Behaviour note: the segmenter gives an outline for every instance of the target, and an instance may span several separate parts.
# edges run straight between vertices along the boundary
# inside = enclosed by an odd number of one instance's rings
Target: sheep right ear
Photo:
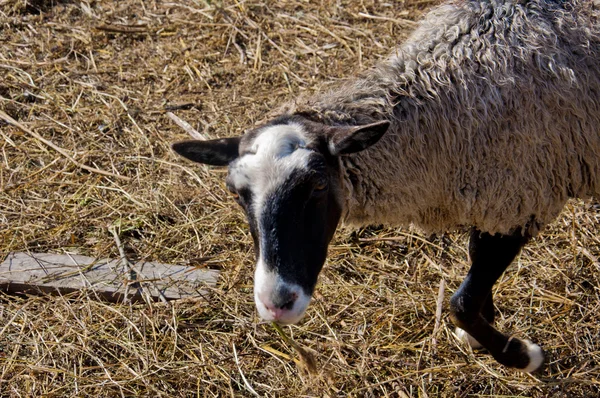
[[[389,121],[381,121],[366,125],[356,126],[337,126],[332,128],[332,131],[328,138],[328,145],[330,153],[335,156],[358,152],[368,148],[377,142],[388,130],[390,123]]]
[[[227,138],[210,140],[191,140],[179,142],[172,145],[172,149],[180,155],[192,161],[204,164],[218,166],[225,166],[235,159],[239,156],[239,144],[242,137]]]

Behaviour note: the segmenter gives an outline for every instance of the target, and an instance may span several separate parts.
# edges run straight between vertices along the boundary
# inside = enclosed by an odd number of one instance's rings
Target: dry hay
[[[283,329],[317,359],[317,374],[308,374],[288,344],[267,324],[259,324],[252,300],[252,246],[243,216],[223,188],[224,171],[196,167],[175,157],[168,144],[187,135],[164,114],[168,109],[209,137],[238,135],[281,102],[372,65],[409,32],[417,18],[437,1],[301,1],[133,1],[0,0],[0,110],[6,113],[0,118],[0,256],[15,250],[70,252],[102,257],[119,255],[108,227],[116,227],[130,257],[222,269],[222,281],[205,300],[146,305],[113,305],[95,301],[88,294],[68,297],[18,297],[2,295],[0,299],[0,396],[9,396],[387,396],[596,396],[599,382],[600,205],[571,202],[561,218],[528,247],[495,288],[499,329],[537,340],[549,353],[549,367],[538,377],[503,368],[486,355],[472,353],[454,339],[447,311],[449,294],[456,289],[467,269],[465,234],[424,237],[403,229],[368,229],[337,234],[314,301],[301,325]],[[436,321],[437,298],[442,280],[445,287],[442,316]],[[22,129],[7,125],[9,116],[22,125]]]

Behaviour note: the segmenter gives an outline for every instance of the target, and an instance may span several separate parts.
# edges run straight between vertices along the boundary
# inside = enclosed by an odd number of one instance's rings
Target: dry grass
[[[284,330],[317,358],[317,374],[309,374],[295,362],[294,352],[268,324],[258,324],[252,298],[252,247],[243,216],[223,189],[224,171],[196,167],[175,157],[168,144],[187,135],[164,114],[169,109],[209,137],[234,135],[255,124],[271,107],[329,81],[354,74],[374,63],[409,32],[417,18],[438,1],[410,0],[388,3],[377,1],[203,1],[199,0],[141,1],[0,0],[0,109],[7,114],[0,118],[0,255],[17,250],[72,252],[102,257],[119,255],[108,226],[116,227],[130,257],[197,265],[200,257],[213,256],[209,266],[223,270],[221,282],[205,300],[146,305],[109,305],[84,294],[71,297],[0,297],[0,396],[9,396],[359,396],[594,396],[600,387],[600,298],[600,205],[572,202],[559,220],[529,246],[496,287],[499,328],[539,341],[550,355],[549,366],[539,378],[503,368],[486,355],[474,354],[456,342],[447,313],[448,298],[466,272],[466,236],[458,233],[428,239],[405,230],[375,229],[337,233],[314,302],[302,324]],[[445,287],[444,311],[436,326],[436,305],[441,280]],[[28,131],[8,125],[8,116],[23,125]]]

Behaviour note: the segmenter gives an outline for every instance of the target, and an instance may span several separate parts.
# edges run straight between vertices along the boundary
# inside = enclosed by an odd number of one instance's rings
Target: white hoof
[[[544,355],[542,350],[540,347],[529,340],[523,340],[527,348],[527,353],[529,357],[529,363],[527,367],[523,369],[524,372],[531,373],[535,371],[541,367],[544,361]]]
[[[456,327],[455,332],[456,337],[464,343],[468,345],[473,349],[479,349],[483,347],[478,341],[467,333],[467,332],[460,328]]]

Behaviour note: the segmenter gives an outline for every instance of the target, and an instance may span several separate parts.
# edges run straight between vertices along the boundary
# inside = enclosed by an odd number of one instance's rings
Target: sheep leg
[[[493,299],[493,295],[491,291],[484,302],[481,312],[481,314],[486,321],[488,321],[488,323],[493,324],[495,317]]]
[[[494,328],[491,324],[493,320],[493,300],[491,290],[494,284],[514,259],[521,249],[528,242],[528,237],[524,236],[520,229],[509,235],[492,235],[473,229],[470,236],[469,251],[472,264],[469,272],[457,291],[451,298],[451,318],[455,325],[466,333],[471,344],[475,342],[486,348],[497,361],[505,366],[518,368],[530,373],[542,366],[544,356],[540,347],[527,340],[521,340],[504,335]]]
[[[485,300],[481,309],[481,314],[486,321],[490,324],[493,324],[495,316],[494,309],[493,298],[493,294],[490,292]],[[456,327],[455,333],[458,338],[473,349],[481,349],[483,346],[474,338],[470,335],[464,330],[458,327]]]

